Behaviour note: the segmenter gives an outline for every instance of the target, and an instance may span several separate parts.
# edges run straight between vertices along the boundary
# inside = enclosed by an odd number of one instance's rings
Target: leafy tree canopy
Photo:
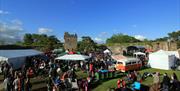
[[[83,36],[82,39],[82,41],[79,41],[78,44],[78,50],[80,51],[84,51],[88,52],[92,51],[96,49],[96,43],[90,38],[92,37],[87,36]]]
[[[131,36],[120,33],[118,34],[114,34],[110,39],[109,37],[106,41],[106,43],[129,43],[140,42],[140,40],[138,40],[135,38]]]
[[[45,34],[25,34],[23,40],[24,40],[23,45],[28,46],[39,46],[40,48],[40,50],[44,51],[51,50],[57,48],[62,47],[62,43],[59,41],[61,40],[59,40],[54,36],[48,36]]]

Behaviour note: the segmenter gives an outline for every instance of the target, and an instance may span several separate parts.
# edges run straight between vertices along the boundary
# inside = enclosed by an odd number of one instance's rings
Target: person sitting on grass
[[[18,75],[14,76],[16,77],[14,81],[13,80],[14,91],[18,91],[18,87],[19,83],[18,84],[19,79]]]
[[[90,84],[92,81],[92,76],[90,74],[87,78],[88,83]]]
[[[167,74],[168,73],[165,73],[163,79],[162,83],[163,87],[163,91],[169,91],[170,83],[170,79]]]
[[[153,83],[157,85],[161,83],[160,82],[159,72],[156,72],[156,74],[152,76],[155,78],[153,79]]]
[[[25,83],[25,88],[26,90],[24,91],[31,91],[32,85],[30,81],[30,78],[27,77],[27,79]]]
[[[47,87],[47,91],[52,91],[53,84],[52,79],[50,74],[49,76],[46,80]]]
[[[180,91],[180,81],[178,81],[178,79],[175,73],[173,73],[171,77],[171,82],[170,80],[171,84],[170,90],[173,91]]]
[[[132,85],[132,90],[135,91],[140,91],[141,85],[142,84],[138,81],[135,81]]]

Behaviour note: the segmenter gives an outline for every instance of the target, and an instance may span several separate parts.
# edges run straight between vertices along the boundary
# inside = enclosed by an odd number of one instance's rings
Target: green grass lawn
[[[180,71],[166,70],[154,69],[150,68],[150,69],[141,70],[140,73],[149,72],[160,72],[161,76],[160,74],[160,79],[162,82],[163,74],[166,73],[167,73],[169,77],[174,73],[172,72],[176,73],[176,74],[179,80],[180,78]],[[153,77],[151,77],[147,78],[144,82],[143,80],[142,84],[146,85],[150,86],[148,85],[152,85],[153,81]]]
[[[116,78],[105,82],[101,84],[92,90],[95,91],[106,91],[110,88],[116,88],[117,86],[116,87],[117,80],[120,78]],[[161,73],[159,74],[164,74],[165,72],[170,76],[174,71],[179,79],[180,79],[180,71],[165,70],[163,70],[148,68],[150,69],[145,69],[140,71],[141,74],[145,72],[159,72]],[[152,85],[153,81],[153,77],[148,77],[147,79],[142,82],[142,84],[147,85],[147,86]],[[160,80],[162,80],[162,75],[160,76]]]

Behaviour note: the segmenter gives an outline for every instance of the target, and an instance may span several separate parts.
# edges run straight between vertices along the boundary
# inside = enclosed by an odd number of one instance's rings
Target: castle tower
[[[64,46],[65,50],[74,51],[77,49],[77,35],[75,34],[70,34],[67,32],[65,32],[64,35]]]

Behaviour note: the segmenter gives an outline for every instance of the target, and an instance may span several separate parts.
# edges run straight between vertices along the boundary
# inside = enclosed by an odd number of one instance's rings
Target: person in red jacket
[[[120,79],[117,81],[117,85],[118,89],[123,87],[124,89],[126,86],[126,82],[122,79]]]
[[[34,76],[34,72],[32,68],[30,66],[29,69],[27,71],[27,77],[32,78]]]
[[[122,80],[122,87],[125,88],[126,87],[126,83],[125,80]]]
[[[118,89],[121,88],[121,80],[120,78],[117,82],[117,87]]]
[[[90,75],[93,76],[94,76],[94,67],[93,63],[90,63],[89,67]]]

